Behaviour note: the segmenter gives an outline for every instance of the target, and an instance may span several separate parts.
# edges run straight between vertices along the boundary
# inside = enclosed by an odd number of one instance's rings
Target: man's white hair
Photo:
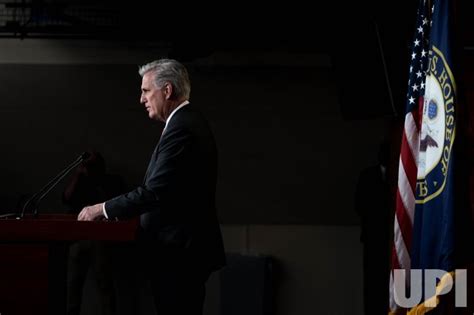
[[[167,82],[173,86],[173,96],[177,98],[182,98],[189,99],[191,89],[189,77],[188,73],[184,65],[173,59],[159,59],[146,64],[139,68],[139,73],[142,77],[149,72],[154,72],[154,82],[157,87],[163,87]]]

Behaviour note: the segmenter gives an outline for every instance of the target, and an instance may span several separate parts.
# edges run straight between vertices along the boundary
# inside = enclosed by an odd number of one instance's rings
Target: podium
[[[29,216],[19,220],[12,217],[0,219],[0,315],[26,315],[31,314],[40,315],[66,315],[67,284],[67,263],[69,244],[78,240],[119,241],[131,241],[135,240],[139,220],[125,221],[97,221],[91,222],[77,221],[77,215],[55,214],[49,215],[40,215],[36,218]]]

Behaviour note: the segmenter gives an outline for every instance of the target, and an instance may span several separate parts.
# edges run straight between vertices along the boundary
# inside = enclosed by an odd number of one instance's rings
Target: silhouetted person
[[[390,266],[389,262],[390,244],[390,227],[391,217],[390,190],[387,178],[387,169],[389,157],[389,150],[388,143],[384,142],[381,146],[379,151],[378,164],[367,168],[361,172],[356,189],[355,202],[355,210],[359,214],[361,222],[361,241],[363,244],[363,259],[364,305],[365,315],[386,314],[388,309],[388,302],[389,274]]]
[[[71,245],[69,254],[68,291],[68,315],[73,315],[80,314],[83,297],[83,289],[89,272],[92,272],[94,283],[97,287],[99,295],[101,314],[113,314],[115,302],[115,280],[111,270],[105,266],[111,258],[110,253],[110,246],[105,243],[96,241],[79,241]],[[106,166],[103,158],[98,152],[90,152],[90,157],[77,167],[75,172],[70,179],[63,193],[63,202],[69,206],[69,213],[78,214],[83,207],[103,201],[126,191],[122,180],[119,176],[106,173]]]
[[[63,194],[63,202],[70,207],[70,213],[78,214],[83,207],[107,200],[117,195],[126,191],[123,181],[120,176],[106,173],[105,159],[97,152],[90,152],[89,158],[82,162],[77,168],[66,187]]]

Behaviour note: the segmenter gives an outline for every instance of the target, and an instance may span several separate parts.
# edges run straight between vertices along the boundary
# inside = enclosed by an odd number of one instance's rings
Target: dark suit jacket
[[[174,249],[186,253],[186,257],[192,260],[193,266],[209,272],[217,269],[224,265],[225,259],[221,234],[216,214],[215,197],[217,174],[217,151],[213,135],[207,121],[193,105],[188,104],[176,112],[168,124],[151,158],[143,185],[128,193],[119,196],[106,202],[105,207],[109,219],[122,219],[140,215],[141,239],[150,240],[159,247],[167,249]]]

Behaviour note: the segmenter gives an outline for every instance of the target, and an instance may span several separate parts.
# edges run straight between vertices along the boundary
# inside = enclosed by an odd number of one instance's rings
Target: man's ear
[[[163,90],[165,94],[165,99],[168,100],[170,99],[173,93],[173,87],[170,83],[166,83],[163,88]]]

